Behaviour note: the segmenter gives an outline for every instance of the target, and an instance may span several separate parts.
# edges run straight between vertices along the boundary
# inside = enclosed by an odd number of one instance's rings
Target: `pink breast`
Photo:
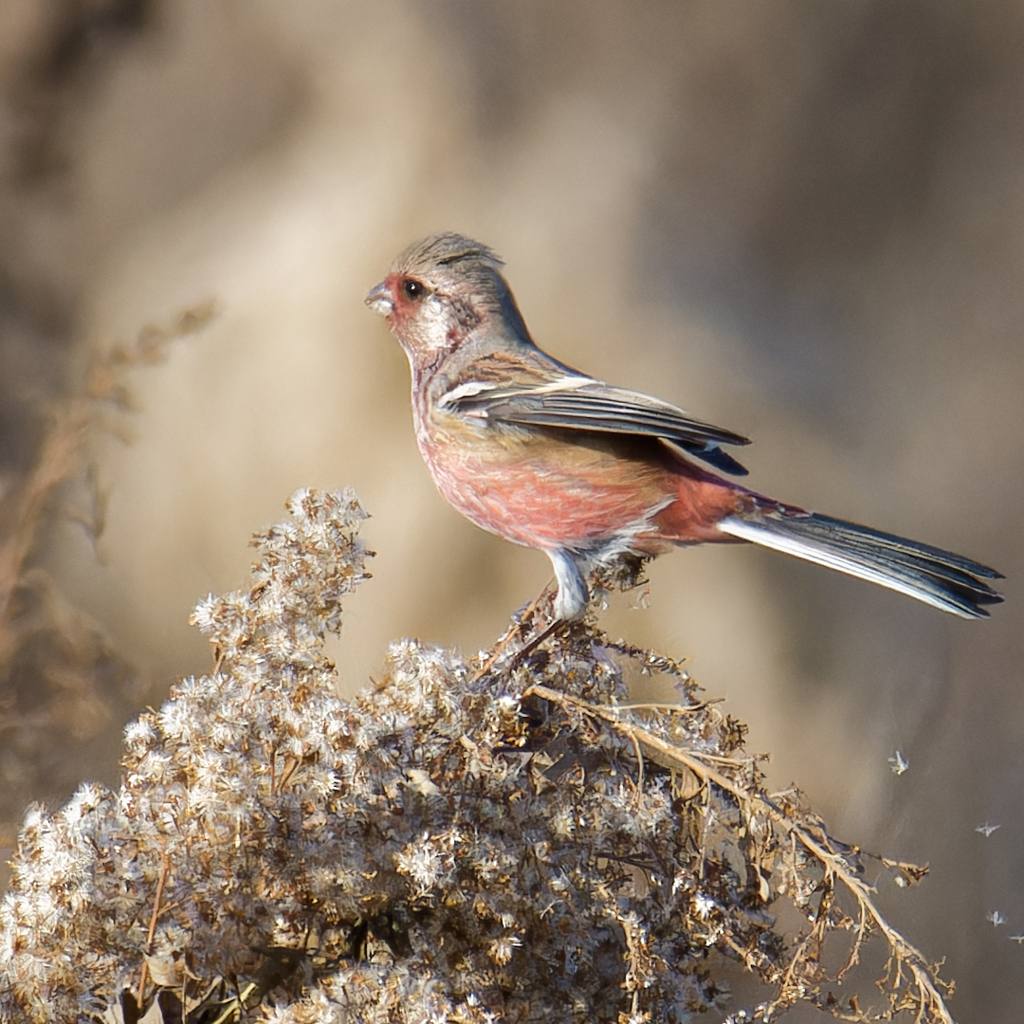
[[[444,434],[420,446],[438,489],[454,508],[480,527],[519,544],[535,547],[581,547],[610,537],[633,525],[638,532],[648,527],[647,515],[665,503],[665,473],[646,466],[632,467],[606,453],[596,452],[542,438],[518,439],[461,436],[444,444]]]

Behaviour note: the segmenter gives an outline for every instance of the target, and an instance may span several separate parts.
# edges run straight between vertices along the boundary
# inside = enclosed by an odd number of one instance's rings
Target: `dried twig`
[[[825,870],[824,889],[828,893],[833,879],[838,880],[856,899],[861,916],[861,922],[850,957],[837,976],[847,973],[858,955],[866,933],[867,921],[887,939],[890,950],[890,989],[902,989],[902,969],[910,971],[917,996],[917,1020],[954,1024],[934,980],[934,970],[922,954],[886,921],[874,902],[872,889],[851,869],[843,856],[832,849],[827,836],[815,836],[808,826],[791,817],[759,788],[739,783],[713,766],[724,759],[681,748],[634,721],[625,718],[619,708],[593,704],[581,698],[534,683],[523,695],[536,695],[577,713],[581,711],[602,719],[637,745],[656,750],[664,759],[661,763],[675,763],[730,794],[748,821],[756,812],[764,813],[779,831],[797,841],[818,860]],[[827,919],[825,893],[812,931],[801,942],[783,979],[775,1008],[783,1008],[795,1001],[789,990],[801,987],[794,981],[796,974],[809,959],[819,963]],[[882,858],[883,863],[910,875],[923,874],[923,868]],[[861,1013],[847,1018],[841,1011],[832,1010],[840,1019],[865,1020]]]

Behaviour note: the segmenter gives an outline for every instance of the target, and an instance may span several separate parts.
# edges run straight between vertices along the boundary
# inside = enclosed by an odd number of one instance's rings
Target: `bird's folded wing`
[[[613,387],[588,377],[568,375],[536,382],[497,383],[492,380],[464,380],[442,397],[441,404],[463,415],[509,424],[656,437],[682,448],[685,452],[725,472],[743,476],[747,471],[719,445],[748,445],[748,439],[735,433],[695,419],[676,407],[639,393]]]

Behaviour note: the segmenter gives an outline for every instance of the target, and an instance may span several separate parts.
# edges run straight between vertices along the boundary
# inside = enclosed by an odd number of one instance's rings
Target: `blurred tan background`
[[[958,981],[952,1011],[961,1020],[1016,1020],[1024,949],[1008,937],[1024,932],[1024,609],[1019,588],[1024,498],[1024,7],[1014,2],[648,0],[553,4],[544,0],[202,0],[5,0],[0,7],[0,497],[14,490],[36,460],[50,402],[77,390],[86,356],[212,297],[221,313],[208,328],[171,346],[166,363],[131,371],[133,443],[97,433],[91,441],[106,525],[95,547],[79,527],[61,520],[41,534],[36,559],[107,638],[93,715],[48,735],[0,730],[0,805],[14,822],[29,799],[63,800],[85,776],[116,782],[120,728],[140,705],[161,702],[172,679],[209,668],[208,645],[185,621],[197,599],[244,583],[250,533],[283,517],[283,502],[297,486],[354,486],[368,511],[374,578],[350,599],[337,659],[342,687],[362,686],[381,663],[388,640],[408,635],[477,651],[548,581],[547,559],[488,536],[460,520],[435,493],[412,441],[404,355],[362,298],[408,241],[433,230],[457,229],[496,247],[536,340],[559,358],[619,384],[649,391],[756,440],[743,454],[753,486],[775,496],[960,551],[1005,571],[1008,600],[987,623],[965,623],[888,592],[748,547],[687,550],[661,559],[651,572],[650,607],[619,597],[604,621],[610,632],[690,660],[693,674],[750,726],[750,748],[772,752],[772,783],[801,785],[842,838],[933,867],[923,888],[884,899],[897,923]],[[40,686],[28,671],[3,681],[8,722]],[[899,749],[911,767],[897,778],[886,761]],[[64,504],[88,500],[83,487],[63,491]],[[974,829],[983,821],[1003,826],[986,839]]]

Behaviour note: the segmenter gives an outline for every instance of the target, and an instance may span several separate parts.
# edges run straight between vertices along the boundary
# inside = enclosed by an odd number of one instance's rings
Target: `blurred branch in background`
[[[200,329],[215,313],[211,302],[183,312],[171,327],[144,327],[133,343],[92,357],[82,394],[52,406],[36,463],[19,479],[9,477],[0,502],[0,726],[0,844],[7,845],[27,799],[53,799],[69,784],[62,768],[67,747],[91,739],[109,719],[111,697],[129,698],[133,672],[111,645],[102,626],[63,595],[60,586],[32,559],[54,516],[69,517],[80,524],[95,544],[103,529],[105,500],[93,465],[85,458],[89,431],[120,429],[108,412],[129,410],[132,402],[124,380],[125,370],[162,360],[167,343]],[[78,484],[75,508],[62,502],[73,484]]]
[[[192,618],[215,646],[215,671],[178,683],[160,711],[148,711],[127,727],[123,785],[115,792],[88,783],[56,814],[30,808],[0,914],[0,1010],[7,1021],[152,1023],[271,1019],[281,1024],[321,1021],[510,1021],[685,1022],[696,1013],[729,1013],[728,1022],[777,1020],[798,1003],[812,1004],[846,1021],[912,1019],[920,1024],[951,1024],[935,969],[881,914],[864,876],[866,853],[835,840],[797,792],[768,795],[758,761],[743,751],[744,726],[721,712],[671,659],[607,639],[589,620],[514,650],[523,622],[476,662],[415,640],[393,643],[380,682],[351,701],[339,700],[323,639],[341,629],[341,598],[367,577],[359,526],[365,515],[353,493],[300,490],[287,503],[292,517],[254,538],[260,555],[247,588],[200,602]],[[630,676],[658,673],[673,681],[679,703],[637,706],[628,701]],[[874,858],[903,887],[921,879],[925,868]],[[861,991],[875,963],[882,963],[881,1005]]]

